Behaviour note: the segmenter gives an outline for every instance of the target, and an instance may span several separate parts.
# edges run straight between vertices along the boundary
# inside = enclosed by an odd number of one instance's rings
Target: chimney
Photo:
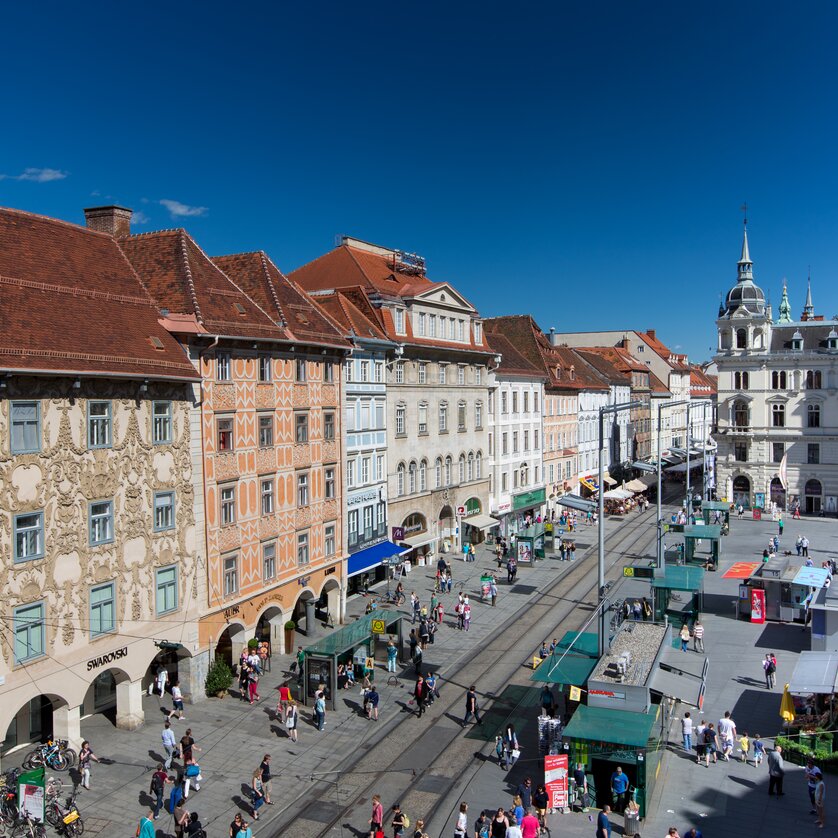
[[[652,340],[656,340],[656,330],[652,329],[647,329],[647,334]]]
[[[549,340],[552,345],[556,345],[555,331],[556,333],[555,327],[550,327],[549,332]]]
[[[130,223],[133,211],[130,209],[114,205],[86,208],[84,212],[87,228],[105,233],[113,237],[120,237],[129,236],[131,232]]]

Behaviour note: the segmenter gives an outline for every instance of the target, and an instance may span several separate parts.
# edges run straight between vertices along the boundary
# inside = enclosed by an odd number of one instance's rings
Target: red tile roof
[[[698,365],[690,364],[690,387],[691,397],[696,398],[708,398],[717,395],[717,378],[707,375],[703,369]]]
[[[636,372],[649,372],[649,368],[639,361],[634,358],[627,350],[618,346],[613,347],[584,347],[583,350],[588,353],[594,353],[599,354],[608,359],[611,364],[618,370],[625,373]]]
[[[648,330],[645,332],[637,332],[637,334],[653,351],[670,364],[675,369],[686,371],[689,369],[688,356],[675,353],[666,347],[656,336],[655,330]]]
[[[545,371],[528,360],[503,333],[499,332],[487,333],[489,345],[492,351],[501,355],[502,359],[497,371],[500,375],[523,376],[538,378],[546,380],[547,376]]]
[[[389,340],[380,324],[376,312],[370,305],[367,297],[362,288],[328,292],[314,292],[314,296],[319,306],[329,314],[335,321],[341,325],[344,334],[362,339],[369,339],[383,341]]]
[[[667,385],[666,385],[650,371],[650,380],[652,392],[654,394],[671,396],[671,393]]]
[[[159,323],[159,315],[148,292],[112,237],[73,224],[12,209],[0,209],[0,310],[4,329],[0,341],[0,369],[123,376],[142,378],[194,380],[199,377],[178,343]]]
[[[287,339],[285,332],[278,326],[277,322],[210,260],[193,239],[182,228],[142,234],[119,239],[119,244],[161,309],[168,309],[173,315],[192,315],[206,333],[257,339]]]
[[[348,348],[351,344],[343,337],[342,330],[309,296],[298,284],[288,279],[263,251],[215,257],[211,261],[265,311],[271,315],[288,340],[297,342]]]

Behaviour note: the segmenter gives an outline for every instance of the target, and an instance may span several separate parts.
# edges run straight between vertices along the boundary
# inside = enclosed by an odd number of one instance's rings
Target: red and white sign
[[[465,516],[466,512],[466,508],[463,506],[458,506],[457,509],[457,515],[461,517]]]
[[[568,804],[568,755],[545,755],[545,786],[549,796],[549,807],[554,808],[566,808]]]
[[[765,623],[765,590],[755,588],[751,590],[751,623]]]

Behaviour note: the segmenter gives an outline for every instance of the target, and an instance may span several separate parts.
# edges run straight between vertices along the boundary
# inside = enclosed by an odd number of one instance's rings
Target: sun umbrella
[[[789,684],[785,684],[783,695],[781,700],[780,711],[780,715],[787,724],[793,722],[795,717],[793,700],[789,690]]]

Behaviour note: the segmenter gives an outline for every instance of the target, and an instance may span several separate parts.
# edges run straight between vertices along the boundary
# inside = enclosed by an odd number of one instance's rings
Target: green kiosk
[[[729,504],[718,501],[705,501],[702,505],[701,511],[705,524],[721,526],[725,524],[729,525],[730,511]]]
[[[652,580],[654,621],[663,621],[665,617],[669,617],[677,631],[684,622],[691,624],[703,610],[703,581],[705,572],[703,568],[689,565],[679,565],[667,564],[664,575],[657,573]]]
[[[545,528],[544,524],[535,524],[519,531],[516,536],[516,556],[519,564],[530,564],[534,563],[535,559],[541,559],[545,558]]]

